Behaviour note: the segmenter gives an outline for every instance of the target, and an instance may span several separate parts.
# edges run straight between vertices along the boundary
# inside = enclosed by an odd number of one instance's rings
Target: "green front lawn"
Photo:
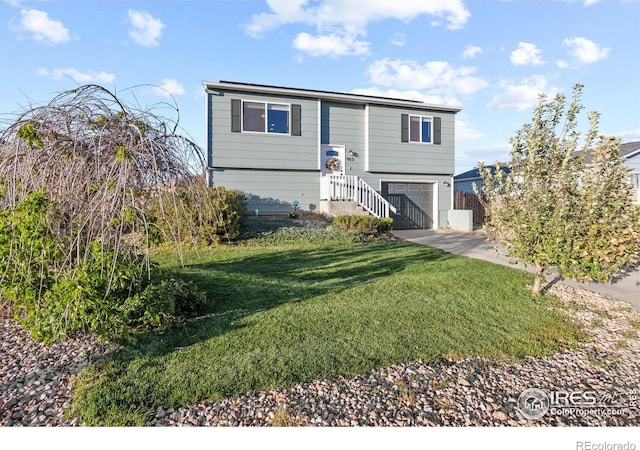
[[[186,406],[205,399],[214,400],[263,389],[289,386],[297,382],[359,374],[392,364],[419,360],[432,361],[442,357],[482,356],[510,360],[528,355],[547,355],[576,341],[578,330],[559,314],[548,309],[548,299],[533,300],[526,285],[532,284],[532,276],[521,271],[453,255],[435,249],[384,240],[370,240],[352,243],[343,235],[323,236],[321,231],[313,231],[314,238],[240,246],[225,246],[197,255],[187,255],[183,269],[176,255],[163,255],[156,258],[164,267],[171,268],[197,283],[215,302],[214,312],[168,332],[143,336],[104,363],[85,370],[76,381],[73,412],[91,425],[145,424],[158,406]]]

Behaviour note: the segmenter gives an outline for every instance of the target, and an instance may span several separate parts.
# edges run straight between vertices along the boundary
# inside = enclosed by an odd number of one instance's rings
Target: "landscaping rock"
[[[0,426],[43,426],[78,425],[78,418],[65,419],[64,415],[69,405],[73,378],[85,367],[114,349],[114,345],[99,343],[95,336],[85,336],[48,346],[34,342],[28,332],[9,318],[2,318],[0,322]]]
[[[493,413],[493,417],[498,420],[501,421],[506,421],[508,420],[508,416],[504,413],[501,411],[496,411]]]

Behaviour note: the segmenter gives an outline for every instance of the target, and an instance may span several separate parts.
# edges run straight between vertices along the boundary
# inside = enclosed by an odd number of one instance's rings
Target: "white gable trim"
[[[638,149],[631,152],[624,156],[627,159],[629,159],[636,156],[636,155],[640,154],[640,148],[638,148]]]

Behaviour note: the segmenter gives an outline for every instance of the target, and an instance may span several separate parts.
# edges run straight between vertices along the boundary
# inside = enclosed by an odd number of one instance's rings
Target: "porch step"
[[[354,214],[358,214],[357,206],[362,208],[362,214],[370,214],[377,218],[386,217],[390,217],[390,214],[396,212],[395,207],[378,192],[358,176],[326,175],[321,178],[321,212],[322,210],[322,201],[332,202],[347,203],[351,202],[355,203],[355,208],[331,205],[326,207],[326,215]],[[334,211],[335,208],[349,208],[344,212],[338,210]]]
[[[342,215],[371,215],[363,207],[358,205],[355,201],[341,200],[321,200],[320,202],[319,209],[320,213],[332,217],[336,217]]]

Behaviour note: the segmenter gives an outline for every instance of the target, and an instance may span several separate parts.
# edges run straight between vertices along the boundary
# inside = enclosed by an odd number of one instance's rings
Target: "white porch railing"
[[[373,188],[360,178],[356,176],[326,175],[321,178],[321,199],[333,201],[354,201],[365,210],[377,218],[390,217],[391,212],[396,212],[396,208],[385,199]]]

